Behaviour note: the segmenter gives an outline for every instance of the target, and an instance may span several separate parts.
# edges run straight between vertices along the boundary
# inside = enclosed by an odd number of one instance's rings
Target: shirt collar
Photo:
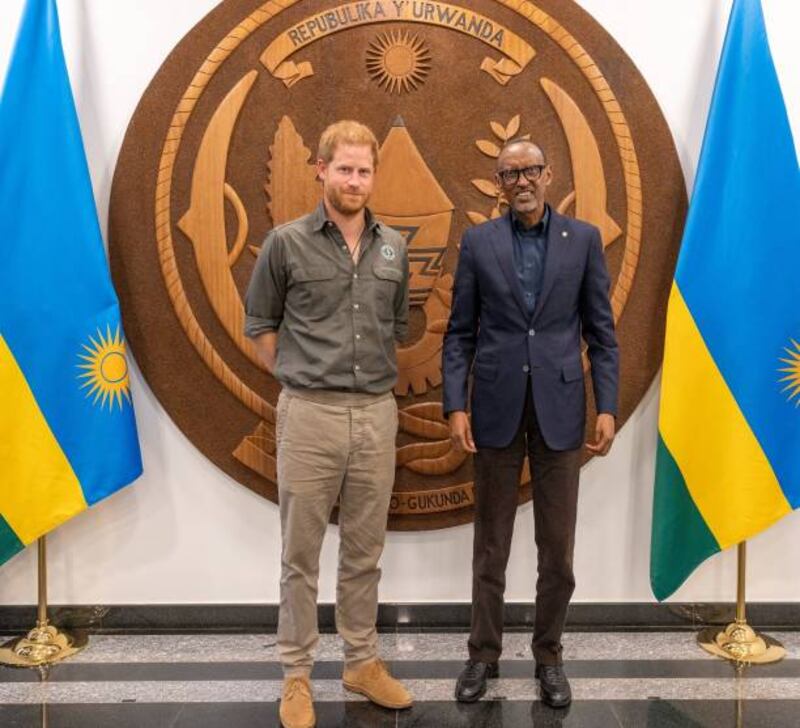
[[[512,225],[517,233],[528,235],[542,235],[547,233],[550,219],[550,208],[549,204],[545,204],[545,210],[541,220],[533,226],[528,228],[524,226],[512,209],[511,215]]]
[[[321,201],[312,214],[312,229],[315,231],[321,231],[331,221],[327,213],[324,203]],[[365,208],[365,219],[366,229],[374,230],[378,227],[379,222],[369,208]]]

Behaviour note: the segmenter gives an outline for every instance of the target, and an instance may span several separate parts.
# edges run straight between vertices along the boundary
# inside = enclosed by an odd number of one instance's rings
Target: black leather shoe
[[[469,660],[457,681],[455,692],[456,699],[460,702],[476,702],[485,694],[487,686],[487,679],[498,677],[498,662],[488,663]]]
[[[536,665],[535,675],[540,683],[540,691],[542,702],[551,707],[556,708],[562,708],[568,706],[572,699],[570,686],[567,678],[561,665]]]

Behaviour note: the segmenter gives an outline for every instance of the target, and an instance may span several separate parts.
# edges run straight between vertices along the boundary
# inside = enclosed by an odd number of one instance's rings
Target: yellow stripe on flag
[[[714,536],[723,548],[739,543],[767,527],[792,510],[761,447],[715,363],[677,286],[673,284],[669,300],[659,428],[665,443],[679,467],[692,498]]]
[[[3,400],[0,414],[0,512],[20,540],[26,545],[88,507],[78,480],[47,423],[26,380],[4,338],[0,334],[0,390]]]

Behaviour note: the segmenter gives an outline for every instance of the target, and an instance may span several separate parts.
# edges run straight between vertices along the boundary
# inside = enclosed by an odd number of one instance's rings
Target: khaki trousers
[[[310,674],[318,641],[317,600],[320,550],[331,513],[338,497],[340,542],[335,616],[337,629],[345,643],[345,665],[352,667],[377,657],[377,612],[380,571],[378,564],[384,545],[388,511],[395,475],[395,444],[398,422],[396,402],[391,392],[381,395],[284,389],[278,398],[276,431],[277,465],[282,542],[278,647],[285,675]]]

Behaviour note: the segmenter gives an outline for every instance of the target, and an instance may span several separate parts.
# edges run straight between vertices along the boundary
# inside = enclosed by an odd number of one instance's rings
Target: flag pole
[[[746,541],[737,545],[737,596],[735,621],[723,629],[715,628],[707,628],[698,634],[698,643],[705,650],[714,655],[734,662],[738,665],[747,664],[765,664],[779,661],[785,657],[786,651],[780,643],[773,639],[757,633],[746,621],[746,601],[745,596],[746,574]]]
[[[0,664],[19,667],[39,667],[59,662],[74,655],[86,646],[88,639],[84,633],[74,634],[60,630],[49,623],[47,615],[47,554],[46,535],[38,538],[38,601],[36,626],[25,636],[13,639],[0,647]]]

